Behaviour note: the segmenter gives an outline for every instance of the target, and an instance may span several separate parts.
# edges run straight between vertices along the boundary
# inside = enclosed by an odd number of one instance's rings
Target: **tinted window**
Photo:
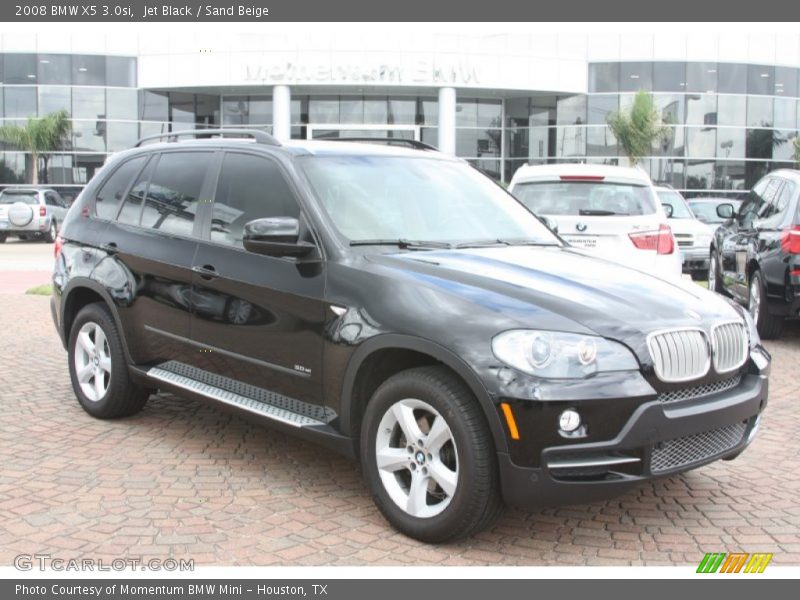
[[[141,226],[160,230],[166,232],[189,236],[192,232],[197,211],[204,179],[210,167],[212,152],[175,152],[166,153],[161,156],[147,190],[145,203],[142,213]]]
[[[104,219],[113,219],[116,214],[126,189],[144,164],[145,157],[136,157],[122,164],[102,186],[97,194],[95,202],[95,213],[97,217]]]
[[[38,57],[38,83],[43,84],[56,84],[67,85],[71,84],[71,56],[67,55],[47,54],[40,54]]]
[[[768,209],[767,205],[774,197],[780,186],[781,181],[771,176],[758,182],[742,205],[737,217],[738,222],[740,227],[745,228],[751,227],[754,220],[758,218],[762,218]]]
[[[299,207],[278,166],[271,160],[246,154],[228,153],[225,157],[217,186],[212,214],[211,237],[212,241],[238,246],[242,246],[243,229],[245,223],[258,218],[273,217],[291,217],[298,218],[300,213]]]
[[[533,182],[520,184],[514,190],[514,195],[534,213],[544,215],[574,215],[593,216],[636,215],[651,214],[655,212],[655,205],[649,187],[625,184],[582,182],[562,182]]]
[[[149,180],[156,162],[155,158],[149,162],[146,167],[141,173],[134,184],[129,191],[117,220],[121,223],[127,224],[138,225],[140,221],[142,203],[147,191]]]
[[[20,191],[22,192],[3,192],[0,196],[0,204],[13,204],[17,202],[21,202],[26,204],[33,205],[39,204],[38,196],[34,193]]]

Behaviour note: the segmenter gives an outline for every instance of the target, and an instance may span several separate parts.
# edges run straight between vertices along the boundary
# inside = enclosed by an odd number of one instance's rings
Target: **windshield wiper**
[[[398,239],[372,239],[354,240],[350,242],[350,246],[386,245],[392,246],[396,246],[402,249],[410,248],[415,249],[424,249],[428,248],[445,249],[452,249],[453,245],[449,243],[445,242],[430,240],[412,240],[402,238]]]
[[[579,215],[584,216],[612,216],[617,215],[628,216],[630,213],[624,213],[607,210],[597,209],[579,209]]]
[[[459,243],[455,247],[456,249],[489,247],[502,246],[556,246],[560,245],[556,243],[525,239],[491,239],[489,240],[478,240]]]

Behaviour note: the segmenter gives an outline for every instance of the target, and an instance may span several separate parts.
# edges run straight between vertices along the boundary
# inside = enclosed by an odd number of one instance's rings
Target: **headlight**
[[[542,378],[571,379],[585,378],[598,372],[612,371],[639,370],[638,360],[624,345],[601,337],[567,333],[533,330],[511,330],[495,336],[492,342],[493,352],[497,359],[510,366],[526,373]]]
[[[747,327],[750,346],[752,348],[760,344],[760,337],[758,332],[757,327],[751,315],[747,309],[743,308],[741,310]]]

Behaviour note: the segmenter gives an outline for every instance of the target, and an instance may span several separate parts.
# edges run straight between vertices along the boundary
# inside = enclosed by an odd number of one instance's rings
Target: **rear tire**
[[[57,223],[55,219],[51,219],[51,223],[48,232],[44,235],[44,240],[49,243],[54,243],[57,237],[58,229]]]
[[[766,288],[763,277],[760,270],[755,270],[751,276],[749,290],[748,309],[756,324],[759,335],[764,339],[775,339],[781,336],[783,329],[784,318],[769,313],[766,292]]]
[[[74,392],[83,409],[92,416],[103,419],[116,418],[133,415],[141,410],[149,397],[149,391],[131,381],[120,335],[109,309],[102,303],[94,303],[86,306],[78,313],[72,325],[68,342],[69,369]]]
[[[443,367],[422,367],[401,372],[386,380],[372,396],[364,415],[361,438],[361,456],[364,475],[379,510],[394,527],[405,535],[429,543],[440,543],[468,536],[488,526],[503,509],[499,494],[498,471],[493,441],[484,416],[474,396],[461,380]]]

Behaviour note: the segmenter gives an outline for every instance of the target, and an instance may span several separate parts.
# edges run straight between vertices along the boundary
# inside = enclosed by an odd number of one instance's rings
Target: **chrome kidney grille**
[[[648,348],[653,359],[656,374],[660,380],[667,382],[681,382],[698,378],[706,374],[710,365],[710,350],[706,335],[701,329],[692,328],[688,329],[678,329],[651,333],[647,339]]]
[[[732,371],[742,366],[747,359],[748,345],[747,333],[743,324],[737,321],[733,321],[716,325],[711,329],[711,339],[713,355],[713,362],[716,373],[724,373]]]

